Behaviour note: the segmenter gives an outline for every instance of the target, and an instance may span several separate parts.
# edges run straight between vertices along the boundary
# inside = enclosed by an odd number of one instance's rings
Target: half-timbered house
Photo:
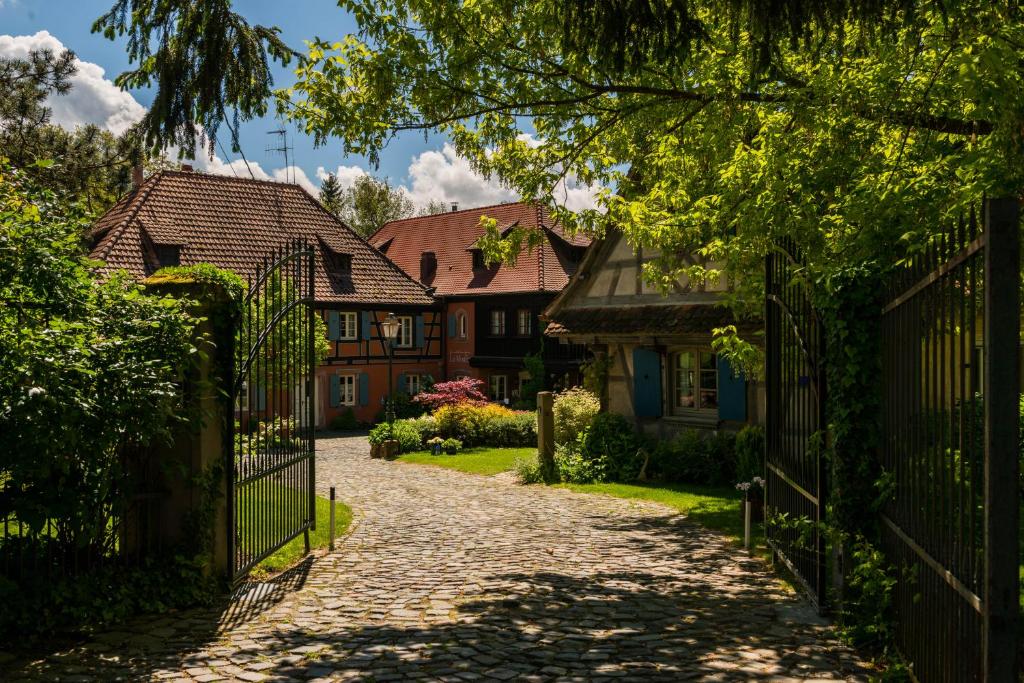
[[[524,365],[525,356],[542,352],[548,387],[573,380],[584,357],[583,346],[544,342],[538,316],[566,284],[590,241],[584,237],[567,235],[544,209],[528,203],[508,203],[387,222],[369,241],[406,272],[431,289],[443,304],[446,321],[445,378],[473,377],[483,379],[491,400],[515,402],[520,396],[520,388],[529,375]],[[485,216],[496,221],[501,232],[506,234],[514,227],[542,232],[542,242],[531,250],[524,247],[513,263],[487,264],[478,242],[485,232],[480,219]]]
[[[737,321],[721,301],[730,284],[725,273],[715,282],[691,283],[683,276],[666,295],[651,285],[642,276],[643,263],[656,256],[652,251],[632,248],[619,232],[594,242],[568,285],[543,313],[548,338],[585,345],[596,358],[603,359],[608,369],[604,402],[608,410],[633,418],[639,427],[654,434],[668,435],[683,428],[714,429],[736,427],[760,420],[762,388],[731,368],[727,360],[715,353],[712,347],[713,329],[735,324],[746,333],[756,328],[758,321]]]
[[[331,350],[316,371],[316,423],[325,427],[344,410],[351,410],[359,421],[370,422],[380,413],[388,391],[388,354],[379,323],[391,312],[399,318],[400,328],[394,351],[393,378],[396,391],[415,393],[431,379],[443,376],[444,342],[444,314],[427,287],[412,278],[321,206],[318,201],[297,185],[183,171],[162,171],[140,183],[94,224],[91,257],[104,262],[104,270],[125,270],[142,279],[164,266],[210,263],[248,278],[273,250],[299,238],[314,248],[314,293],[315,307],[326,323]],[[249,399],[258,406],[265,399],[259,387],[251,387]]]

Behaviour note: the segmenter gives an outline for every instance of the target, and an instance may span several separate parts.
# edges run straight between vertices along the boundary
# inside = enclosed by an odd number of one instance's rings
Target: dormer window
[[[482,270],[486,268],[483,251],[480,249],[471,249],[472,257],[472,264],[473,270]]]
[[[180,245],[166,245],[156,244],[154,250],[158,268],[171,267],[180,265]]]
[[[350,277],[352,269],[352,254],[327,251],[327,263],[330,274],[336,277]]]
[[[421,254],[420,267],[420,281],[425,283],[431,281],[436,273],[437,269],[437,260],[435,252],[424,252]]]

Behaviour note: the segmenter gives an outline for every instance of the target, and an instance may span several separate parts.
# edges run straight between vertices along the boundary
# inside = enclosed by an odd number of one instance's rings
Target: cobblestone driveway
[[[323,493],[332,483],[355,511],[354,529],[335,552],[307,562],[273,582],[253,586],[224,608],[143,620],[82,646],[8,672],[8,680],[32,677],[48,680],[178,679],[198,681],[323,679],[398,680],[798,680],[806,678],[859,680],[864,676],[853,655],[835,643],[811,610],[744,554],[664,507],[540,487],[520,487],[503,478],[486,478],[430,467],[370,460],[365,438],[332,438],[318,441],[318,483]]]

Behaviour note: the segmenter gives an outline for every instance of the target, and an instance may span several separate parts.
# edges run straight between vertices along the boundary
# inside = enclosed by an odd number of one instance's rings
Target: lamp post
[[[392,370],[394,345],[400,326],[399,320],[393,313],[389,313],[385,320],[381,324],[381,326],[388,352],[388,392],[386,418],[388,422],[389,430],[389,438],[393,437],[393,424],[394,418],[393,395],[393,374]]]

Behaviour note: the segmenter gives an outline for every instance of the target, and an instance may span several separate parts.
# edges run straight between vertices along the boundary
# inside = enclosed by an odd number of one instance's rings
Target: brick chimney
[[[457,202],[451,202],[451,212],[455,212],[459,210],[458,207],[459,206]]]
[[[139,189],[143,183],[144,179],[144,170],[143,165],[140,163],[133,166],[132,171],[132,191]]]

